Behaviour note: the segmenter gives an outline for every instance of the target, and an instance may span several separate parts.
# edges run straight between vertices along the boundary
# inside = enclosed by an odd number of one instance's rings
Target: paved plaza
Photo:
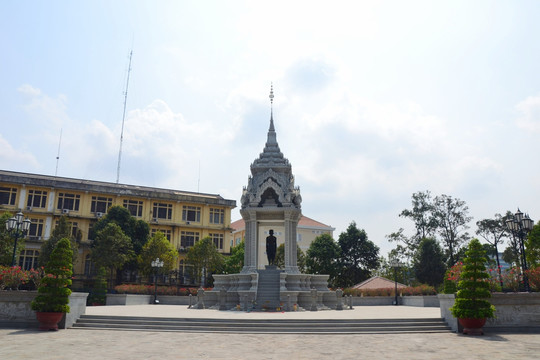
[[[53,332],[42,332],[34,330],[18,330],[0,329],[0,360],[21,359],[161,359],[359,359],[458,359],[462,357],[470,359],[538,359],[540,352],[540,334],[487,334],[483,336],[473,337],[451,333],[417,334],[302,335],[294,334],[240,334],[131,331],[70,329]],[[438,308],[424,308],[401,306],[371,306],[357,307],[353,310],[285,313],[253,313],[207,310],[191,310],[184,306],[162,305],[146,305],[142,306],[108,306],[87,308],[87,314],[96,315],[175,317],[258,319],[343,319],[406,318],[429,318],[441,316]]]

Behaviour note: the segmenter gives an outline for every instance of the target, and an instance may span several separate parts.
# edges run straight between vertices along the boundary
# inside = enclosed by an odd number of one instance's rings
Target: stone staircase
[[[385,334],[412,333],[445,333],[452,331],[441,318],[415,319],[377,319],[349,320],[279,319],[217,319],[173,318],[133,317],[121,316],[98,316],[84,315],[74,324],[73,329],[142,331],[155,332],[184,332],[207,333],[241,333],[264,334]]]
[[[266,309],[275,311],[280,305],[280,270],[278,270],[276,266],[266,266],[266,270],[258,270],[258,282],[256,304],[255,310],[261,310]]]

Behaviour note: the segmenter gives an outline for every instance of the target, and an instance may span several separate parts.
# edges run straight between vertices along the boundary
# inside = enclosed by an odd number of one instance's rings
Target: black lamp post
[[[398,261],[400,260],[394,259],[390,261],[390,266],[393,267],[394,271],[395,289],[395,300],[394,305],[397,306],[398,306],[398,302],[397,283],[397,269],[403,266],[403,264]]]
[[[522,270],[524,286],[524,290],[529,293],[530,289],[527,273],[527,264],[524,243],[527,234],[532,230],[534,223],[526,213],[525,215],[518,209],[515,215],[511,217],[506,220],[506,224],[509,231],[511,232],[512,236],[516,237],[520,240],[519,244],[520,248],[520,253],[522,265]]]
[[[12,232],[15,239],[13,251],[12,262],[12,267],[16,266],[16,255],[17,245],[19,238],[23,238],[30,229],[31,222],[28,218],[24,220],[24,216],[22,212],[18,212],[15,216],[11,218],[6,221],[6,228],[10,234]]]
[[[160,269],[164,266],[164,262],[159,257],[152,261],[151,265],[154,270],[154,279],[155,285],[154,300],[154,304],[159,304],[159,302],[157,299],[157,277],[159,270]]]

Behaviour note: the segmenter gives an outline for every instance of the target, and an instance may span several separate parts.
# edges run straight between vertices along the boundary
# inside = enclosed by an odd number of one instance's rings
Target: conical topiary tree
[[[69,312],[69,296],[72,291],[68,288],[72,283],[72,250],[69,238],[62,238],[57,244],[50,256],[49,260],[45,267],[45,276],[42,280],[42,284],[38,290],[38,294],[32,303],[32,309],[38,312],[60,312],[65,313]]]
[[[461,275],[454,305],[450,309],[451,313],[458,319],[484,319],[494,317],[495,308],[487,299],[491,297],[489,282],[487,280],[490,276],[486,271],[485,264],[486,262],[485,253],[478,239],[472,239],[468,246]]]

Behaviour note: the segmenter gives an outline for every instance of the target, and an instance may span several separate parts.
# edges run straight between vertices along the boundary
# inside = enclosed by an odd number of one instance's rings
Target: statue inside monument
[[[275,233],[272,229],[268,231],[270,235],[266,237],[266,251],[269,265],[274,265],[275,263],[276,250],[277,246],[276,242],[276,238],[273,234]]]

